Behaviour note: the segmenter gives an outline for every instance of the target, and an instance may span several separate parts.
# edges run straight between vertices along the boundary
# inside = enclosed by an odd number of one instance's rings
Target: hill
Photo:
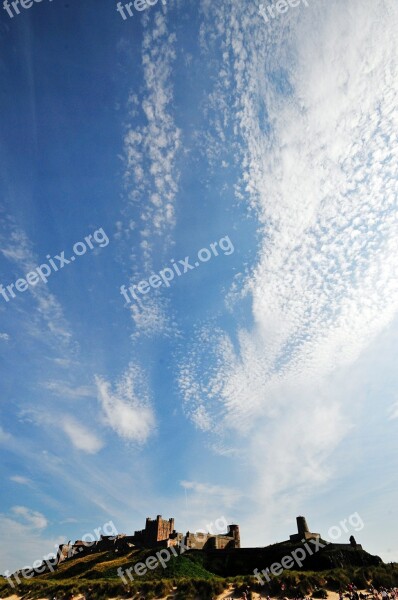
[[[145,562],[156,550],[133,549],[122,555],[109,551],[70,559],[60,564],[54,572],[37,576],[30,580],[23,580],[15,590],[21,595],[28,594],[30,598],[46,597],[69,598],[71,593],[84,592],[87,600],[124,597],[159,598],[175,593],[174,597],[186,600],[190,598],[212,598],[232,584],[238,589],[247,585],[272,595],[279,594],[284,583],[283,595],[294,597],[298,593],[308,594],[324,587],[335,590],[345,586],[353,579],[362,590],[371,584],[391,586],[398,585],[398,565],[384,565],[379,557],[373,556],[361,549],[347,548],[343,549],[330,545],[305,560],[301,569],[285,570],[279,577],[271,576],[263,587],[253,575],[255,569],[265,569],[299,547],[295,544],[287,542],[263,548],[246,548],[227,551],[207,551],[191,550],[170,559],[165,569],[160,565],[139,577],[131,571],[134,578],[130,580],[125,571],[140,562]],[[0,581],[0,598],[8,597],[12,591],[8,583]],[[118,574],[118,569],[124,576],[124,583]]]

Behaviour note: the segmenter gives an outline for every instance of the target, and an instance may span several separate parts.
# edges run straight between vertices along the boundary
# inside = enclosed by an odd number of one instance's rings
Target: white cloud
[[[46,528],[48,524],[46,517],[41,513],[37,511],[34,511],[23,506],[14,506],[11,510],[16,516],[21,518],[25,523],[29,527],[33,529],[38,529],[38,530]]]
[[[133,340],[142,336],[149,337],[153,337],[161,335],[168,335],[177,332],[175,324],[170,316],[171,308],[167,306],[168,302],[157,294],[150,298],[147,297],[131,305],[130,310],[136,329],[132,336]]]
[[[213,123],[231,123],[243,142],[239,157],[243,168],[237,196],[257,212],[262,245],[253,274],[245,280],[244,293],[252,299],[252,327],[238,327],[233,336],[221,331],[203,331],[181,369],[180,382],[187,412],[198,427],[230,439],[253,470],[256,484],[253,494],[263,501],[290,490],[292,496],[305,494],[309,486],[323,485],[333,473],[330,457],[350,428],[350,407],[344,407],[333,392],[333,374],[349,368],[382,330],[390,324],[398,309],[397,197],[398,183],[395,173],[398,115],[395,109],[398,97],[396,22],[397,6],[388,1],[388,9],[396,18],[387,17],[382,1],[371,5],[355,0],[348,5],[341,1],[313,6],[305,11],[292,11],[274,27],[266,28],[254,5],[204,3],[208,20],[202,30],[203,50],[218,45],[223,54],[216,91],[222,95],[216,105],[211,104]]]
[[[28,478],[23,476],[15,475],[10,477],[10,480],[21,485],[25,485],[29,487],[33,486],[32,485],[32,481]]]
[[[5,333],[0,333],[0,340],[6,342],[7,342],[11,339],[10,338],[9,334]]]
[[[95,454],[100,451],[103,446],[103,442],[95,434],[73,418],[69,416],[66,416],[60,419],[60,425],[64,432],[69,438],[74,447],[78,450],[80,450],[89,454]]]
[[[398,419],[398,402],[397,402],[390,407],[390,412],[389,419],[391,420]]]
[[[6,259],[7,259],[18,264],[23,264],[30,259],[31,253],[31,246],[27,237],[22,231],[15,228],[10,233],[7,240],[4,239],[2,247],[0,251]]]
[[[24,507],[13,507],[12,512],[18,519],[12,518],[5,514],[0,514],[0,536],[2,540],[8,540],[7,544],[3,543],[0,547],[0,562],[9,573],[12,573],[19,569],[32,564],[36,561],[41,560],[50,553],[54,551],[57,544],[61,543],[62,539],[48,539],[43,536],[48,523],[46,517],[40,513]]]
[[[0,442],[6,442],[12,439],[12,436],[1,427],[3,426],[0,426]]]
[[[172,19],[168,16],[169,10],[177,10],[178,2],[172,2],[155,13],[145,15],[143,21],[144,32],[141,50],[141,63],[143,84],[139,91],[135,86],[129,97],[124,140],[124,178],[126,194],[126,205],[122,212],[124,218],[116,223],[118,239],[127,238],[129,242],[130,263],[128,276],[132,285],[137,283],[159,267],[155,265],[159,257],[174,245],[172,235],[176,222],[176,200],[179,188],[180,168],[178,163],[182,145],[181,132],[176,123],[174,92],[174,75],[177,52],[177,37]],[[168,335],[175,325],[170,317],[168,302],[160,293],[152,292],[151,296],[131,307],[131,314],[135,327],[134,337]],[[139,238],[131,235],[137,231]]]
[[[42,386],[56,395],[61,396],[67,398],[75,399],[91,397],[95,396],[95,388],[88,386],[78,386],[72,387],[69,383],[62,381],[52,380],[54,381],[47,381],[42,383]]]
[[[60,429],[65,433],[74,448],[90,454],[95,454],[104,447],[104,443],[93,430],[92,426],[88,428],[80,422],[74,416],[61,412],[56,414],[51,410],[45,410],[33,408],[20,410],[20,417],[41,427],[44,427],[50,434],[54,435],[54,431]],[[58,457],[56,460],[60,460]]]
[[[117,384],[114,392],[112,392],[110,383],[99,377],[96,378],[98,397],[102,410],[105,423],[110,427],[122,438],[140,443],[144,443],[153,432],[155,428],[155,416],[144,387],[141,372],[131,364]]]
[[[43,324],[46,326],[49,340],[61,347],[69,344],[71,337],[69,327],[64,317],[62,307],[54,295],[50,292],[47,284],[40,282],[35,286],[30,286],[29,291],[35,300],[37,307],[37,312],[26,311],[25,320],[25,326],[30,335],[43,339]],[[40,263],[34,252],[32,243],[24,231],[16,225],[13,218],[9,216],[5,221],[0,233],[1,252],[6,259],[16,264],[20,277],[24,276],[29,272],[34,270]],[[8,310],[12,307],[20,309],[20,304],[14,304],[29,296],[23,295],[9,303]]]
[[[151,251],[151,244],[148,240],[149,236],[167,234],[174,225],[175,221],[174,203],[178,187],[179,172],[176,164],[180,143],[180,131],[174,121],[172,103],[173,105],[173,64],[176,58],[176,35],[168,31],[167,16],[159,10],[144,34],[142,48],[142,60],[145,90],[141,100],[133,93],[130,97],[130,114],[134,119],[140,109],[146,122],[144,126],[130,126],[125,135],[125,154],[126,170],[125,175],[126,183],[133,188],[128,194],[134,209],[141,200],[140,229],[142,237],[141,248],[145,261],[150,259]]]
[[[67,368],[71,366],[73,362],[71,359],[65,358],[54,358],[53,361],[56,364],[62,367],[63,367]]]
[[[231,523],[237,521],[230,513],[235,510],[241,505],[244,494],[242,490],[231,486],[209,483],[205,481],[185,480],[179,482],[184,491],[184,498],[176,498],[177,507],[181,502],[178,512],[183,515],[184,521],[190,529],[194,525],[202,529],[207,529],[206,524],[217,518],[225,518]],[[228,518],[226,512],[228,511]]]
[[[66,524],[77,523],[79,522],[78,519],[77,519],[73,517],[69,517],[65,519],[61,521],[60,520],[60,524]]]
[[[203,497],[215,497],[220,507],[230,505],[232,499],[234,503],[239,501],[241,494],[235,489],[226,486],[210,484],[208,483],[193,481],[180,481],[181,488],[188,490],[201,497],[201,503]]]

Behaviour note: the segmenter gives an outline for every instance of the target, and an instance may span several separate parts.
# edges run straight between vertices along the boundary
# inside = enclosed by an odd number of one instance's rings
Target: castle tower
[[[234,538],[235,543],[234,546],[236,548],[240,548],[240,534],[239,525],[233,524],[232,524],[228,526],[228,535]]]
[[[305,537],[305,533],[310,533],[305,517],[301,516],[296,517],[296,518],[298,533],[300,536]]]
[[[167,541],[174,530],[174,517],[167,520],[162,518],[162,515],[157,515],[156,519],[146,518],[145,529],[140,531],[136,531],[134,535],[135,539],[135,543],[139,543],[144,545],[147,547],[155,547],[158,543]]]
[[[296,519],[298,533],[290,536],[290,541],[295,543],[299,543],[303,540],[320,539],[320,533],[312,533],[309,529],[305,517],[299,515]]]

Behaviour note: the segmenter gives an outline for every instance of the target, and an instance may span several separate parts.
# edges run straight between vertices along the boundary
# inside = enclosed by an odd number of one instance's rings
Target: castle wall
[[[214,535],[209,533],[208,534],[200,532],[196,534],[187,532],[184,541],[185,546],[194,549],[202,550],[203,549],[218,549],[222,550],[228,548],[240,548],[240,542],[239,527],[235,525],[230,526],[227,534]]]
[[[136,531],[133,537],[133,543],[148,547],[152,547],[159,546],[164,547],[179,546],[183,541],[188,548],[203,549],[211,548],[218,549],[223,549],[232,547],[236,548],[240,548],[240,534],[238,525],[230,525],[226,534],[217,535],[202,533],[195,534],[187,532],[185,536],[175,531],[173,518],[166,520],[159,515],[155,519],[147,518],[144,530]]]
[[[362,546],[361,544],[357,544],[354,546],[350,544],[337,543],[333,543],[333,542],[328,546],[334,548],[341,550],[363,550]]]

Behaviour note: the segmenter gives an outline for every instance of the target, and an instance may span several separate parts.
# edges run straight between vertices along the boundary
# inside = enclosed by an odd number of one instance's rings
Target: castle
[[[151,549],[168,548],[183,548],[184,550],[205,551],[227,568],[234,572],[242,568],[242,560],[246,565],[248,572],[252,571],[251,565],[257,566],[261,560],[265,565],[285,556],[287,543],[298,547],[302,542],[313,541],[322,549],[326,544],[319,533],[314,533],[309,530],[306,520],[303,516],[297,517],[297,533],[290,536],[290,540],[269,546],[254,548],[241,548],[239,526],[235,524],[227,525],[227,532],[219,534],[198,531],[194,533],[188,532],[184,534],[175,530],[174,518],[164,519],[160,514],[154,519],[147,516],[144,529],[135,531],[133,535],[120,534],[112,535],[102,535],[99,540],[88,542],[80,540],[59,546],[57,554],[54,558],[45,560],[40,567],[24,569],[16,572],[13,576],[29,577],[52,571],[61,563],[75,557],[109,551],[119,554],[126,554],[135,548]],[[348,544],[327,542],[329,554],[323,558],[313,552],[305,561],[313,568],[330,568],[330,565],[341,566],[342,557],[346,557],[347,564],[380,564],[381,559],[367,554],[351,534]],[[340,524],[343,531],[348,532],[345,519]],[[333,527],[329,531],[337,529],[340,535],[339,527]],[[333,556],[330,555],[330,551],[338,553]],[[32,572],[26,576],[26,571]],[[349,523],[354,526],[350,519]]]
[[[56,565],[72,557],[109,550],[117,552],[125,552],[135,547],[144,548],[160,548],[177,547],[183,545],[188,549],[205,550],[224,550],[236,548],[240,548],[240,537],[239,526],[235,524],[229,525],[226,533],[216,534],[201,532],[184,534],[176,531],[174,527],[174,518],[163,519],[161,515],[157,515],[156,519],[146,517],[145,528],[134,532],[134,535],[119,534],[115,536],[101,536],[101,539],[91,543],[84,542],[80,540],[75,541],[74,544],[69,543],[60,545],[57,555]]]
[[[208,551],[241,549],[239,525],[229,524],[227,532],[219,534],[200,532],[193,533],[188,531],[186,534],[176,531],[175,527],[174,518],[164,519],[158,514],[154,520],[147,516],[144,529],[135,531],[133,535],[119,534],[112,536],[102,536],[99,540],[92,542],[86,542],[78,540],[73,543],[64,544],[60,545],[54,563],[58,564],[72,557],[111,550],[117,553],[124,553],[136,547],[141,548],[166,548],[183,546],[187,549]],[[290,536],[290,542],[296,544],[311,540],[321,540],[321,534],[310,532],[305,517],[297,516],[297,533]],[[362,551],[362,546],[356,543],[355,539],[351,535],[349,544],[332,544],[336,548],[344,549],[355,548]]]
[[[134,536],[131,536],[131,540],[134,545],[152,548],[155,547],[164,547],[179,546],[183,543],[186,548],[205,549],[215,549],[240,548],[240,539],[239,526],[234,524],[228,526],[228,530],[225,534],[199,533],[190,533],[189,531],[184,535],[178,532],[174,528],[174,517],[167,520],[162,519],[162,515],[157,515],[156,519],[146,518],[145,530],[135,531]]]

